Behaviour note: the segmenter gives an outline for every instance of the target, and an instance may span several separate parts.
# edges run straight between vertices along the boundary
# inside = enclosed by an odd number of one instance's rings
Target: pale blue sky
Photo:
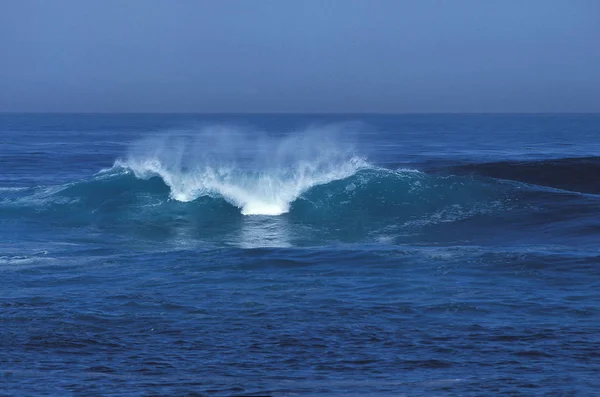
[[[252,0],[176,0],[51,0],[0,0],[0,111],[105,112],[600,112],[600,0],[479,0],[360,0]]]

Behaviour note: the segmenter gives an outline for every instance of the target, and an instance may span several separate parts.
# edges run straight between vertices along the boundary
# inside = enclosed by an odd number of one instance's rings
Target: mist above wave
[[[133,143],[125,158],[117,160],[113,168],[121,168],[133,172],[136,177],[142,179],[160,177],[169,188],[171,198],[183,202],[192,201],[203,196],[220,197],[240,208],[243,215],[279,215],[289,211],[291,203],[312,187],[349,177],[368,165],[365,159],[357,154],[351,138],[352,133],[341,126],[320,127],[283,135],[271,135],[258,131],[222,126],[209,126],[193,131],[180,131],[161,134]]]

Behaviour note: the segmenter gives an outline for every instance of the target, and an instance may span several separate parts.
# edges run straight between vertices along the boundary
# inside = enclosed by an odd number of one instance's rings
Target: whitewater
[[[215,126],[210,126],[188,135],[181,133],[164,134],[134,144],[126,158],[117,160],[112,169],[104,172],[123,170],[133,172],[137,178],[146,179],[159,176],[169,188],[171,199],[188,202],[204,196],[221,197],[240,209],[243,215],[280,215],[289,211],[290,204],[312,187],[347,178],[358,171],[369,167],[367,161],[354,153],[355,148],[339,138],[331,127],[301,132],[283,137],[267,137],[258,132]]]

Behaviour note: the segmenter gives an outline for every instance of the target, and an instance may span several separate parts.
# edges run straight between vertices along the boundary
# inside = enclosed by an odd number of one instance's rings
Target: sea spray
[[[220,197],[240,208],[243,215],[279,215],[289,211],[291,203],[310,188],[349,177],[361,169],[368,167],[366,160],[357,154],[351,138],[351,131],[344,130],[342,125],[309,128],[296,133],[281,135],[268,135],[258,131],[222,126],[204,127],[194,131],[180,131],[161,134],[133,143],[126,157],[115,162],[115,167],[130,170],[137,178],[148,179],[158,175],[170,189],[170,198],[187,203],[203,196]]]

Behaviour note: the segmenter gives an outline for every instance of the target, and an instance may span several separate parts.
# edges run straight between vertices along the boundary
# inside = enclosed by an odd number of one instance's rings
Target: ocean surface
[[[600,396],[600,115],[126,115],[0,114],[0,396],[344,396],[489,396],[493,395]]]

